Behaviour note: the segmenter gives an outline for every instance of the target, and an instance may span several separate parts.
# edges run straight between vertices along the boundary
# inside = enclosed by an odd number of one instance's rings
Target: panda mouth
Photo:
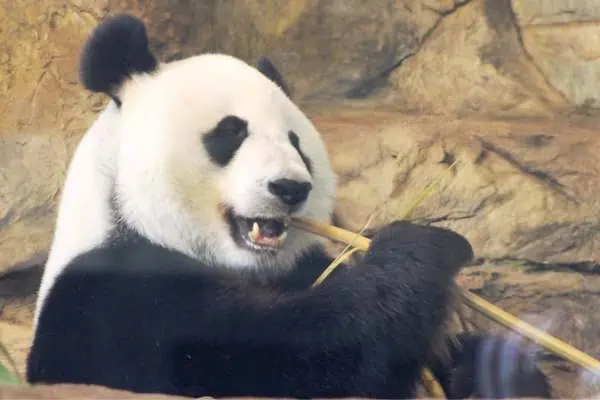
[[[292,218],[267,218],[261,217],[253,218],[237,215],[228,210],[227,215],[234,239],[248,248],[255,251],[264,251],[275,252],[281,248],[287,236],[289,226]]]

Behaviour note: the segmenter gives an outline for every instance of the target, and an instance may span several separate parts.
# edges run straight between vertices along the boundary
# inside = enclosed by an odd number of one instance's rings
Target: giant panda
[[[310,286],[332,260],[317,237],[290,225],[291,218],[301,217],[330,222],[336,194],[335,179],[321,135],[294,102],[276,67],[265,57],[255,67],[229,55],[205,54],[161,64],[150,50],[145,25],[135,17],[124,14],[109,17],[94,30],[84,46],[81,58],[81,81],[88,90],[110,95],[110,102],[80,142],[69,167],[60,202],[52,246],[38,294],[33,341],[27,362],[28,382],[92,384],[142,393],[160,393],[184,396],[330,398],[340,397],[415,398],[422,367],[431,367],[450,398],[550,396],[547,381],[531,357],[518,349],[508,359],[496,350],[511,347],[510,341],[482,334],[451,335],[446,326],[456,294],[454,276],[474,255],[468,240],[451,230],[396,221],[377,230],[367,252],[356,265],[341,266],[319,286]],[[506,365],[519,365],[493,374],[501,357]],[[497,357],[480,356],[490,342]]]

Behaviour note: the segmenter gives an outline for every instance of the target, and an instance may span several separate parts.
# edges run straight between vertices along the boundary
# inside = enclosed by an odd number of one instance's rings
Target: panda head
[[[335,193],[335,178],[321,137],[309,120],[288,97],[287,89],[275,67],[265,58],[255,68],[236,58],[220,54],[205,54],[163,64],[159,63],[149,49],[145,27],[138,19],[123,14],[107,19],[93,32],[84,47],[81,60],[81,80],[87,89],[108,94],[120,108],[118,114],[114,198],[119,217],[131,227],[154,243],[182,252],[209,263],[229,267],[283,267],[292,265],[299,255],[315,243],[315,237],[290,226],[291,218],[295,216],[330,221]]]

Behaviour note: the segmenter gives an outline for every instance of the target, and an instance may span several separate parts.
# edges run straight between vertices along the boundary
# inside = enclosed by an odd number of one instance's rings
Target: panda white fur
[[[316,237],[288,225],[293,215],[329,222],[335,197],[335,178],[318,131],[292,101],[276,68],[265,58],[255,68],[233,57],[210,53],[161,65],[150,52],[144,24],[129,15],[109,17],[91,34],[82,54],[81,80],[90,91],[107,93],[113,100],[84,137],[71,162],[61,200],[53,243],[39,292],[34,338],[26,370],[30,383],[77,383],[94,384],[140,392],[191,396],[344,397],[413,398],[423,364],[431,366],[450,397],[550,396],[546,378],[535,365],[521,366],[532,359],[518,352],[510,358],[512,376],[490,374],[501,354],[481,360],[479,346],[492,343],[497,352],[511,343],[484,335],[468,334],[448,343],[449,359],[440,358],[432,350],[444,336],[454,290],[453,279],[461,266],[472,258],[472,248],[463,237],[449,230],[397,222],[384,226],[374,237],[370,249],[356,267],[341,267],[319,287],[309,287],[331,261]]]

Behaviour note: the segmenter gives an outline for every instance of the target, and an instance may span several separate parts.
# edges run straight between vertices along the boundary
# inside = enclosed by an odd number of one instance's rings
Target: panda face
[[[233,239],[240,245],[257,252],[267,251],[276,252],[286,240],[291,215],[301,213],[309,198],[313,187],[312,177],[310,173],[311,161],[301,150],[297,134],[290,130],[286,137],[278,132],[272,136],[253,133],[245,120],[235,116],[227,116],[221,120],[211,132],[203,136],[203,143],[208,154],[216,164],[227,169],[224,172],[225,178],[220,186],[223,210]],[[286,128],[280,128],[284,134]]]
[[[119,130],[120,141],[116,192],[122,215],[135,228],[155,242],[184,252],[212,263],[233,267],[291,265],[299,254],[315,242],[316,237],[290,227],[291,217],[299,216],[328,221],[332,212],[335,186],[334,178],[321,137],[311,123],[278,86],[253,67],[235,58],[223,55],[207,54],[163,65],[150,75],[137,76],[125,85],[121,92],[122,103]]]

